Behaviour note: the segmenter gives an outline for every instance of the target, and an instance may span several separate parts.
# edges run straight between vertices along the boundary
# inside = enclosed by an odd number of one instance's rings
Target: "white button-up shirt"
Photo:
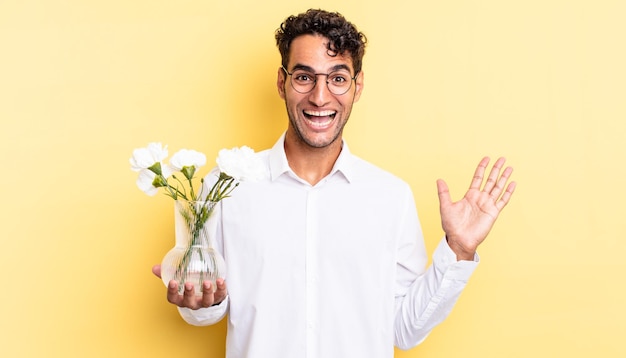
[[[380,358],[393,357],[395,345],[405,350],[418,344],[448,315],[478,261],[458,261],[444,239],[434,252],[432,265],[427,269],[427,256],[411,190],[405,182],[351,154],[345,143],[331,173],[314,186],[296,176],[289,166],[284,154],[284,134],[273,148],[259,153],[269,166],[270,178],[262,182],[243,182],[215,213],[216,246],[225,256],[229,297],[219,305],[199,310],[179,309],[182,316],[189,324],[200,325],[214,324],[228,314],[227,357],[284,358]]]

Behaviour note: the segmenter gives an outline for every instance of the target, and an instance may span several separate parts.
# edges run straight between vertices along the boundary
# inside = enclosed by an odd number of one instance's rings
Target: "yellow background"
[[[9,357],[224,357],[225,324],[199,328],[186,325],[165,299],[164,286],[149,271],[172,245],[173,202],[164,196],[149,198],[137,189],[128,161],[133,149],[157,140],[169,145],[171,153],[185,147],[200,150],[212,159],[219,149],[247,144],[258,150],[271,146],[287,124],[283,106],[274,87],[279,58],[273,39],[274,30],[286,16],[314,6],[339,11],[365,32],[370,41],[364,64],[366,87],[345,132],[352,151],[407,180],[413,188],[430,252],[441,237],[435,181],[439,176],[447,180],[456,199],[462,195],[481,156],[507,156],[519,185],[514,197],[480,251],[482,262],[448,320],[437,328],[425,343],[396,357],[624,357],[626,324],[625,204],[626,66],[626,4],[622,1],[485,1],[337,1],[91,0],[4,0],[0,2],[0,75],[1,231],[0,356]]]

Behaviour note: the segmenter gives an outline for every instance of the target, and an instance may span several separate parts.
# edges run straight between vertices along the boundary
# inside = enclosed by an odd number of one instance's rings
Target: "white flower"
[[[159,163],[168,156],[167,146],[163,147],[161,143],[154,142],[149,144],[146,148],[138,148],[133,151],[133,155],[130,159],[131,169],[134,171],[138,172],[144,169],[147,169],[153,166],[154,164]]]
[[[166,195],[176,200],[182,199],[188,201],[199,199],[194,188],[193,181],[196,170],[206,164],[206,156],[202,153],[193,150],[183,149],[173,155],[168,165],[163,165],[162,161],[168,156],[167,146],[163,147],[161,143],[152,142],[145,148],[135,149],[130,159],[131,169],[139,173],[136,184],[145,193],[151,196],[155,195],[159,188],[163,188]],[[246,181],[259,180],[268,176],[268,170],[259,157],[250,147],[243,147],[220,151],[217,160],[220,174],[208,193],[201,194],[201,200],[217,202],[229,196],[235,188],[239,185],[239,181]],[[181,172],[185,177],[171,175],[175,172]],[[200,182],[201,186],[203,182],[201,178]]]
[[[174,171],[182,171],[184,167],[192,167],[192,166],[196,169],[206,164],[206,156],[202,153],[201,153],[194,150],[182,149],[174,154],[170,160],[170,165]]]
[[[154,196],[157,192],[159,187],[162,187],[167,185],[165,180],[163,178],[169,177],[172,173],[170,169],[167,166],[163,167],[163,171],[162,175],[157,176],[152,170],[148,169],[143,169],[139,172],[138,177],[136,183],[140,190],[150,196]]]
[[[141,190],[149,196],[153,196],[157,193],[158,189],[153,184],[156,174],[151,171],[146,169],[140,171],[137,179],[136,183],[140,190]]]
[[[251,181],[262,180],[268,176],[267,168],[263,164],[262,160],[258,156],[252,149],[246,146],[242,146],[241,148],[234,148],[229,150],[225,149],[220,150],[216,161],[219,168],[220,172],[224,173],[238,181]]]

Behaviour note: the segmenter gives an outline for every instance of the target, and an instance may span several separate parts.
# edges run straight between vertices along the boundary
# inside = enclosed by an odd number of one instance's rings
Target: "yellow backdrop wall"
[[[273,39],[274,30],[286,16],[315,6],[341,12],[358,25],[371,40],[364,63],[366,86],[345,133],[353,151],[408,181],[414,190],[430,253],[441,236],[435,179],[446,178],[456,199],[465,191],[474,166],[483,155],[505,155],[515,168],[518,191],[480,251],[482,262],[451,316],[421,345],[396,357],[626,357],[622,341],[626,326],[625,251],[626,223],[624,219],[626,107],[625,3],[621,1],[452,1],[310,1],[106,0],[7,0],[0,2],[0,150],[2,154],[0,271],[4,289],[0,295],[1,355],[7,357],[223,357],[225,324],[200,328],[187,326],[164,298],[164,287],[149,271],[172,245],[172,200],[162,197],[149,198],[137,189],[127,161],[133,149],[154,141],[166,142],[173,151],[187,146],[212,155],[222,148],[247,144],[258,150],[270,146],[286,126],[285,112],[274,85],[279,58]]]

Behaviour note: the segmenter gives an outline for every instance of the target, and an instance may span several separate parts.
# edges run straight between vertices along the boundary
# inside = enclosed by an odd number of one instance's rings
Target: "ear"
[[[361,70],[357,76],[355,80],[356,91],[355,92],[354,101],[352,102],[357,102],[359,99],[364,86],[364,72]]]
[[[279,95],[284,101],[285,99],[285,93],[286,75],[282,67],[278,67],[277,80],[277,87]]]

